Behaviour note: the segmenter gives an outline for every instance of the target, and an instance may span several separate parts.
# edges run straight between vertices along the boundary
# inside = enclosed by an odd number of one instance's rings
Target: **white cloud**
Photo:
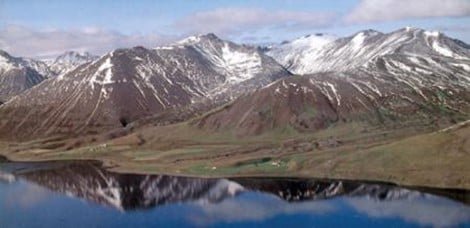
[[[427,18],[436,17],[457,17],[470,16],[470,0],[362,0],[354,9],[345,16],[344,21],[347,23],[356,23],[388,21],[407,19]]]
[[[359,212],[366,214],[372,218],[399,218],[422,226],[443,227],[457,227],[461,224],[465,223],[470,220],[470,209],[463,204],[444,198],[426,194],[422,195],[412,195],[408,198],[382,201],[376,201],[365,198],[349,198],[345,201]]]
[[[186,216],[197,226],[208,226],[222,222],[227,222],[231,223],[244,222],[262,221],[270,219],[280,215],[299,214],[305,214],[313,216],[323,215],[333,213],[339,209],[336,206],[326,201],[307,201],[290,203],[273,195],[266,193],[256,193],[256,197],[245,198],[241,197],[226,199],[216,204],[203,204],[196,202],[194,205],[198,210],[193,210]],[[254,193],[246,192],[245,195],[253,195]]]
[[[470,0],[362,0],[343,17],[331,12],[272,10],[253,8],[221,8],[193,13],[171,22],[165,29],[173,29],[175,34],[191,35],[195,33],[207,33],[212,32],[223,37],[236,38],[242,37],[244,41],[254,42],[269,39],[266,34],[281,34],[295,32],[313,31],[317,29],[338,26],[341,21],[349,24],[399,20],[404,19],[439,17],[457,17],[470,16]],[[40,29],[16,25],[0,26],[0,48],[16,56],[35,57],[45,57],[57,55],[67,50],[88,51],[97,54],[102,54],[113,49],[130,47],[138,45],[152,47],[181,38],[181,36],[167,36],[160,34],[135,34],[131,35],[96,27],[89,27],[69,29]],[[0,12],[0,21],[3,16]]]
[[[125,48],[140,45],[142,46],[153,47],[175,39],[172,37],[153,34],[141,35],[129,35],[94,27],[88,27],[79,29],[65,30],[53,29],[41,30],[31,29],[27,27],[15,25],[9,25],[0,29],[0,49],[4,50],[15,56],[36,57],[41,58],[55,56],[68,50],[83,51],[88,51],[95,54],[102,54],[117,48]]]
[[[176,30],[183,30],[189,33],[204,33],[213,32],[217,34],[227,35],[231,35],[249,32],[254,30],[265,29],[282,29],[286,30],[293,29],[312,29],[327,26],[332,24],[332,20],[335,16],[333,13],[315,12],[283,11],[284,10],[270,11],[262,9],[244,8],[219,8],[214,10],[197,12],[176,21],[173,25]]]

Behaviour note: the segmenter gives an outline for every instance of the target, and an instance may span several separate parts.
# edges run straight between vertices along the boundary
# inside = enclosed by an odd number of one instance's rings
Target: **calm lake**
[[[0,227],[187,227],[200,226],[221,227],[256,226],[279,227],[335,227],[339,226],[410,227],[424,226],[455,227],[470,227],[470,191],[414,188],[410,189],[392,185],[367,182],[329,180],[274,178],[255,178],[209,179],[156,175],[119,174],[102,169],[100,163],[91,161],[75,162],[47,162],[27,163],[2,161],[0,165]]]

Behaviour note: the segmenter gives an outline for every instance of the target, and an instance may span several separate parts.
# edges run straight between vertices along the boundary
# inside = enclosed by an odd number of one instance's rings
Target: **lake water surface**
[[[279,227],[335,227],[339,226],[410,227],[423,226],[470,227],[470,192],[462,190],[451,190],[407,188],[386,184],[366,182],[331,180],[275,178],[255,178],[209,179],[156,175],[117,174],[103,169],[99,163],[90,161],[76,162],[48,162],[26,163],[2,161],[0,165],[0,227],[181,227],[206,226],[221,227],[256,226]]]

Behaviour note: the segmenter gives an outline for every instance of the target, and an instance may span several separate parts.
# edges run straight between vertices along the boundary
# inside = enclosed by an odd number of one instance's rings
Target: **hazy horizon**
[[[470,43],[470,1],[462,0],[454,0],[440,1],[436,0],[390,1],[365,0],[317,1],[289,1],[285,0],[267,1],[181,1],[142,1],[134,2],[122,0],[114,1],[13,1],[8,0],[0,2],[0,48],[16,56],[43,58],[56,56],[70,50],[91,53],[101,55],[114,49],[138,46],[153,47],[166,44],[190,35],[212,33],[222,38],[249,44],[276,43],[309,34],[326,33],[338,36],[347,36],[361,30],[372,29],[384,32],[390,32],[406,26],[416,27],[428,30],[438,30],[465,42]]]

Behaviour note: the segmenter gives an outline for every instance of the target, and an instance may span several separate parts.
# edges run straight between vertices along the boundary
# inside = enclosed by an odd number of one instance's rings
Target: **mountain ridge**
[[[442,117],[445,124],[457,121],[468,112],[469,101],[468,88],[470,81],[468,74],[470,67],[470,52],[464,45],[438,32],[432,32],[414,28],[405,28],[385,34],[374,30],[364,30],[343,38],[335,38],[325,35],[303,36],[299,40],[281,44],[293,46],[292,53],[283,51],[277,53],[289,56],[313,56],[306,59],[315,61],[299,68],[303,70],[314,69],[312,74],[292,78],[290,72],[296,64],[282,66],[258,48],[223,40],[212,34],[192,36],[169,45],[149,49],[142,47],[115,50],[56,78],[52,78],[19,96],[0,110],[17,120],[3,123],[0,127],[24,135],[33,135],[73,132],[96,133],[102,130],[123,127],[142,118],[154,116],[169,110],[197,110],[194,114],[183,115],[168,122],[187,120],[195,115],[242,96],[239,100],[248,99],[231,114],[230,108],[223,109],[228,118],[219,112],[212,113],[196,125],[202,128],[215,129],[239,126],[249,127],[240,132],[256,135],[267,130],[261,123],[272,117],[276,120],[270,126],[304,125],[317,130],[327,127],[327,122],[362,120],[370,118],[371,122],[380,123],[402,117],[406,118],[407,113],[417,111],[429,121]],[[273,111],[274,116],[262,117],[266,105],[283,105],[278,111]],[[303,109],[311,104],[322,116],[305,117]],[[171,111],[153,120],[166,122],[165,118],[178,112]],[[293,100],[301,99],[299,104],[289,104]],[[261,96],[268,100],[260,101]],[[202,110],[196,106],[207,107]],[[285,117],[273,117],[279,114]]]
[[[69,132],[81,132],[90,133],[110,128],[123,127],[140,118],[158,113],[170,108],[188,106],[208,99],[216,102],[230,100],[246,91],[260,87],[282,77],[289,76],[288,72],[271,58],[266,56],[253,47],[248,47],[221,40],[214,35],[208,35],[196,42],[182,46],[178,44],[169,48],[160,48],[148,49],[141,47],[115,50],[90,63],[82,65],[63,75],[46,81],[33,89],[27,91],[2,107],[1,111],[12,119],[0,125],[0,129],[11,129],[23,136]],[[249,69],[237,67],[240,65],[251,66]]]
[[[284,50],[278,52],[297,62],[284,62],[286,69],[310,73],[301,76],[283,79],[239,99],[217,112],[205,116],[194,124],[200,128],[220,131],[233,130],[239,135],[258,135],[277,128],[292,127],[299,131],[316,131],[326,128],[332,123],[356,121],[365,121],[380,124],[387,122],[406,123],[408,119],[423,120],[442,126],[454,123],[467,118],[470,108],[470,51],[460,44],[440,33],[411,28],[405,28],[386,34],[371,30],[360,31],[351,36],[312,44],[313,50],[302,46],[293,48],[291,53]],[[281,56],[272,56],[277,59],[286,60]],[[294,41],[281,46],[297,43]]]
[[[293,50],[283,50],[285,44],[272,48],[266,53],[273,57],[294,73],[299,74],[309,74],[318,72],[333,71],[344,71],[359,67],[375,58],[389,54],[413,52],[412,48],[418,48],[430,55],[437,55],[464,60],[468,60],[469,52],[463,42],[450,38],[439,32],[408,27],[388,33],[383,33],[373,30],[366,30],[360,31],[350,36],[333,40],[315,51],[306,53],[300,52],[296,54],[293,48],[294,54],[286,59],[281,53]]]

